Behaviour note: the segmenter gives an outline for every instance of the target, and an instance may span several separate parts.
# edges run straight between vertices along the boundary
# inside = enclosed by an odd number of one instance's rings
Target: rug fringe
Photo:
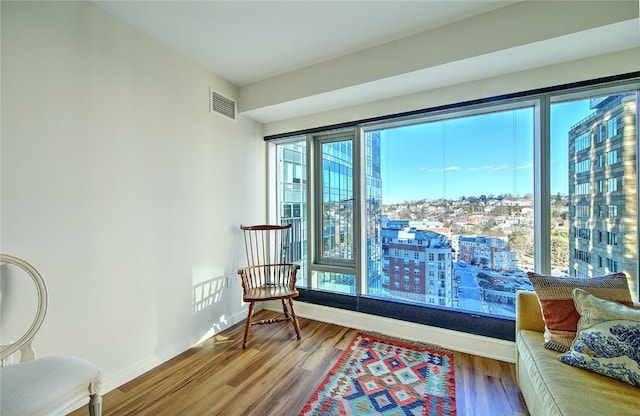
[[[391,341],[401,342],[418,347],[436,351],[441,351],[453,355],[454,351],[450,349],[443,347],[439,345],[428,343],[422,341],[410,340],[403,338],[391,336],[380,332],[373,331],[357,330],[358,332],[354,338],[358,336],[358,334],[369,335],[384,339],[393,340]]]

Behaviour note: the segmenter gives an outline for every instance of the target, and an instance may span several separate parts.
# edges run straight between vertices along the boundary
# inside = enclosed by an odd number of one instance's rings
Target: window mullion
[[[534,251],[534,266],[536,271],[547,274],[551,273],[551,258],[550,201],[550,164],[551,159],[550,136],[550,101],[548,96],[542,96],[536,106],[534,125],[536,129],[534,141]]]

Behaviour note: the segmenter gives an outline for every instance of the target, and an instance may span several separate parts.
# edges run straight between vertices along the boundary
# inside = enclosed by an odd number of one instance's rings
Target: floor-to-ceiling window
[[[631,81],[591,90],[587,87],[514,97],[504,101],[490,100],[492,104],[476,104],[389,118],[374,123],[358,124],[344,131],[314,132],[276,143],[279,156],[295,147],[295,161],[280,158],[278,176],[279,220],[300,221],[300,263],[305,266],[298,286],[305,289],[350,295],[394,303],[510,319],[515,315],[515,291],[532,289],[525,272],[534,270],[561,276],[589,277],[614,272],[626,272],[635,298],[638,294],[637,127],[638,82]],[[283,189],[291,188],[296,176],[296,171],[305,190],[289,202]]]
[[[529,102],[508,106],[484,106],[471,110],[433,114],[426,117],[394,123],[389,127],[382,125],[365,132],[367,159],[379,159],[377,175],[367,175],[367,202],[381,209],[368,209],[366,223],[378,225],[367,230],[367,252],[373,252],[380,247],[382,269],[380,274],[367,274],[367,278],[380,279],[383,287],[368,294],[384,298],[493,314],[514,316],[516,289],[531,289],[526,280],[526,270],[533,269],[533,176],[534,108]]]

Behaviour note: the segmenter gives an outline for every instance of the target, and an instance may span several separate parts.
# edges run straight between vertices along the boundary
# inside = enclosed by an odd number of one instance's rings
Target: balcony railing
[[[291,224],[292,226],[289,236],[289,241],[285,244],[287,244],[285,251],[285,261],[287,262],[300,264],[302,260],[303,235],[302,221],[301,218],[283,218],[281,221],[281,225],[286,225]]]

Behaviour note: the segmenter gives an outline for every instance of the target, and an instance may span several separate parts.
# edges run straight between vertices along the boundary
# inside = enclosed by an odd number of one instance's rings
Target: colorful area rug
[[[456,414],[453,353],[406,342],[389,339],[359,332],[301,411],[300,416],[356,415],[408,416],[429,415],[447,416]]]

